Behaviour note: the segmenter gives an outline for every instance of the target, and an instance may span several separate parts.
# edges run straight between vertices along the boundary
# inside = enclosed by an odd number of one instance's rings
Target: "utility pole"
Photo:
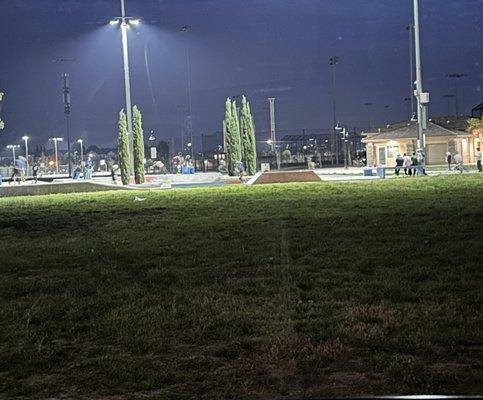
[[[68,151],[68,171],[69,177],[72,177],[71,155],[70,136],[70,113],[71,111],[70,96],[69,74],[63,71],[62,76],[63,88],[62,86],[63,99],[64,113],[66,117],[66,132]],[[74,62],[77,60],[74,58],[58,58],[51,61],[53,62],[62,64],[69,62]]]
[[[270,114],[270,134],[271,146],[271,150],[274,151],[275,147],[276,138],[275,119],[275,98],[269,98]]]
[[[84,174],[84,162],[83,145],[83,139],[78,139],[77,142],[80,146],[80,150],[81,168],[81,169]]]
[[[443,98],[447,99],[447,115],[449,118],[450,114],[450,100],[451,98],[455,98],[455,95],[453,94],[447,94],[442,96],[444,97]],[[457,116],[457,113],[456,114]]]
[[[368,107],[368,128],[370,131],[371,127],[371,108],[373,104],[372,102],[368,102],[364,103],[364,106]]]
[[[451,73],[446,75],[446,77],[453,79],[454,79],[455,83],[455,94],[454,92],[455,99],[456,117],[460,116],[459,115],[458,95],[458,79],[463,78],[468,76],[467,74],[463,73]]]
[[[59,137],[53,137],[55,138],[50,138],[49,141],[53,141],[54,143],[55,161],[56,172],[57,176],[59,174],[58,161],[58,143],[59,141],[63,141],[63,139]]]
[[[336,66],[339,62],[339,56],[334,56],[329,59],[329,65],[332,66],[332,80],[333,90],[332,94],[333,106],[333,121],[332,130],[333,144],[336,158],[335,161],[338,166],[339,160],[339,139],[335,128],[338,122],[337,120],[336,99]],[[333,164],[333,157],[332,162]]]
[[[6,147],[7,149],[11,149],[12,151],[13,165],[15,165],[16,155],[15,149],[21,147],[18,145],[7,145]]]
[[[427,127],[427,106],[429,102],[429,93],[423,91],[421,66],[420,43],[419,20],[419,0],[413,0],[414,18],[415,44],[416,79],[416,88],[414,94],[417,100],[418,130],[418,147],[424,151],[425,147],[425,134],[424,132]]]
[[[414,26],[413,24],[409,24],[406,29],[408,30],[409,34],[409,44],[410,66],[410,96],[409,96],[411,103],[411,109],[410,120],[414,114],[414,97],[413,93],[414,79],[414,59],[413,61],[414,56],[413,41]]]
[[[132,18],[126,17],[125,4],[125,0],[120,0],[121,12],[121,17],[114,21],[118,22],[120,21],[123,58],[124,80],[125,86],[125,99],[126,107],[127,125],[129,137],[130,167],[130,174],[134,175],[134,163],[133,140],[132,108],[131,97],[130,72],[128,46],[128,39],[127,32],[130,27],[129,20],[134,24],[138,23],[138,20],[133,20]]]
[[[186,125],[191,145],[190,147],[191,151],[191,158],[193,159],[193,134],[192,111],[192,96],[191,73],[191,61],[190,54],[187,41],[185,43],[186,62],[187,76],[187,84],[188,106],[188,115],[186,120],[187,124]],[[190,30],[191,26],[187,25],[180,28],[180,32],[186,33]]]
[[[28,147],[28,143],[29,137],[26,135],[25,134],[22,138],[22,140],[24,140],[25,147],[26,161],[26,175],[28,178],[29,174],[29,158]]]
[[[63,73],[63,95],[64,113],[66,117],[66,131],[68,151],[68,171],[69,177],[72,177],[71,154],[70,131],[70,113],[71,109],[70,98],[69,77],[69,73]]]

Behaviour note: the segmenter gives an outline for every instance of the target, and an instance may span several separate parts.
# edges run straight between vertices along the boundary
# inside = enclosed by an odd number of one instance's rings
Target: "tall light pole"
[[[407,106],[408,120],[411,120],[413,115],[412,107],[411,103],[413,102],[413,97],[411,94],[411,97],[406,97],[402,100],[407,103]]]
[[[18,145],[7,145],[6,147],[7,149],[11,149],[12,150],[13,164],[14,165],[15,165],[16,155],[15,149],[21,147]]]
[[[191,61],[190,54],[187,41],[185,43],[186,62],[187,76],[187,84],[188,106],[188,114],[186,122],[187,122],[187,129],[191,144],[190,148],[191,152],[190,153],[192,159],[193,157],[193,134],[192,111],[192,101],[191,78]],[[191,26],[187,25],[180,28],[180,32],[187,33],[191,28]]]
[[[178,105],[176,106],[180,111],[180,125],[181,145],[181,152],[184,152],[185,140],[184,135],[186,116],[187,105]]]
[[[465,73],[451,73],[446,75],[447,78],[454,79],[455,83],[455,91],[454,95],[455,99],[456,117],[460,116],[459,115],[458,93],[458,80],[460,79],[469,76]]]
[[[269,98],[270,116],[270,134],[271,146],[271,150],[274,151],[275,147],[276,138],[275,119],[275,98]]]
[[[82,172],[84,172],[84,163],[83,146],[83,139],[78,139],[77,142],[80,146],[80,150],[81,168]]]
[[[368,128],[370,131],[371,127],[371,108],[373,104],[372,102],[367,102],[362,105],[366,106],[368,109]]]
[[[26,161],[26,174],[28,177],[29,171],[29,160],[28,147],[28,143],[29,137],[25,135],[25,136],[22,137],[22,140],[24,140],[25,147]]]
[[[421,64],[420,43],[419,20],[419,0],[413,0],[414,23],[415,45],[416,88],[415,89],[414,94],[417,100],[418,130],[418,147],[424,150],[425,146],[425,136],[424,132],[427,127],[427,106],[429,102],[429,93],[423,91]]]
[[[342,127],[338,122],[335,128],[336,131],[340,131],[341,135],[341,139],[344,147],[344,168],[348,170],[348,151],[347,147],[348,141],[348,132],[346,128],[347,127]]]
[[[63,95],[64,113],[66,117],[66,131],[68,151],[68,171],[69,177],[72,177],[71,162],[71,155],[70,132],[70,113],[71,109],[70,98],[69,77],[69,73],[63,73],[62,77],[63,79]]]
[[[386,121],[387,124],[391,123],[390,122],[388,117],[389,117],[388,113],[390,106],[388,105],[384,105],[385,113],[384,112]]]
[[[333,113],[333,130],[332,128],[333,136],[333,143],[335,148],[336,164],[340,163],[339,162],[339,138],[337,137],[337,133],[335,128],[338,123],[337,119],[336,100],[336,66],[339,62],[339,56],[334,56],[329,59],[329,65],[332,66],[332,91]]]
[[[451,98],[455,98],[455,95],[453,94],[445,94],[447,95],[443,95],[443,98],[447,99],[447,116],[450,116],[450,100]],[[456,114],[457,116],[457,113]]]
[[[411,22],[406,28],[408,30],[409,34],[409,45],[410,67],[410,97],[409,95],[411,110],[410,118],[411,120],[414,114],[414,98],[413,94],[414,78],[414,55],[413,42],[414,26]]]
[[[55,160],[56,172],[57,176],[59,174],[58,161],[58,143],[59,141],[63,141],[63,138],[57,137],[53,137],[55,138],[49,138],[49,142],[50,141],[54,142]]]
[[[121,30],[121,38],[123,57],[124,80],[125,88],[125,99],[126,107],[127,125],[129,137],[130,167],[130,172],[132,176],[134,173],[134,163],[133,140],[132,108],[131,97],[130,74],[127,31],[129,30],[131,25],[137,26],[140,22],[139,19],[126,16],[125,5],[125,0],[120,0],[121,10],[121,16],[117,17],[110,21],[110,24],[114,26],[120,24]]]

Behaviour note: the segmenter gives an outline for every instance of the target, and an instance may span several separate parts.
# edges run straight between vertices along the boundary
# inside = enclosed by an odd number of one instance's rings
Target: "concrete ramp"
[[[320,178],[314,171],[308,170],[306,171],[280,171],[268,172],[260,173],[256,175],[250,180],[249,184],[268,184],[279,183],[302,182],[321,182]]]

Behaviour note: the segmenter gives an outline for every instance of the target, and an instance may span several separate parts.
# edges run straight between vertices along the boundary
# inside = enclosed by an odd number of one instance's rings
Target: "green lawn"
[[[483,393],[482,277],[483,175],[470,175],[346,183],[321,183],[140,192],[129,191],[0,199],[0,398],[89,398],[116,395],[116,399],[146,398],[177,399],[271,398],[337,395],[417,393],[472,394]],[[144,202],[133,202],[135,195],[147,198]]]

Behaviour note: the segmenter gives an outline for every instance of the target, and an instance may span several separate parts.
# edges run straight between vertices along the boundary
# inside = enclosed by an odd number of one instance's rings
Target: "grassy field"
[[[353,183],[318,183],[145,192],[115,192],[0,199],[0,398],[75,398],[144,399],[316,397],[329,395],[445,393],[474,394],[483,392],[482,278],[483,176],[474,175],[407,179]],[[144,202],[133,202],[134,195],[147,198]]]

